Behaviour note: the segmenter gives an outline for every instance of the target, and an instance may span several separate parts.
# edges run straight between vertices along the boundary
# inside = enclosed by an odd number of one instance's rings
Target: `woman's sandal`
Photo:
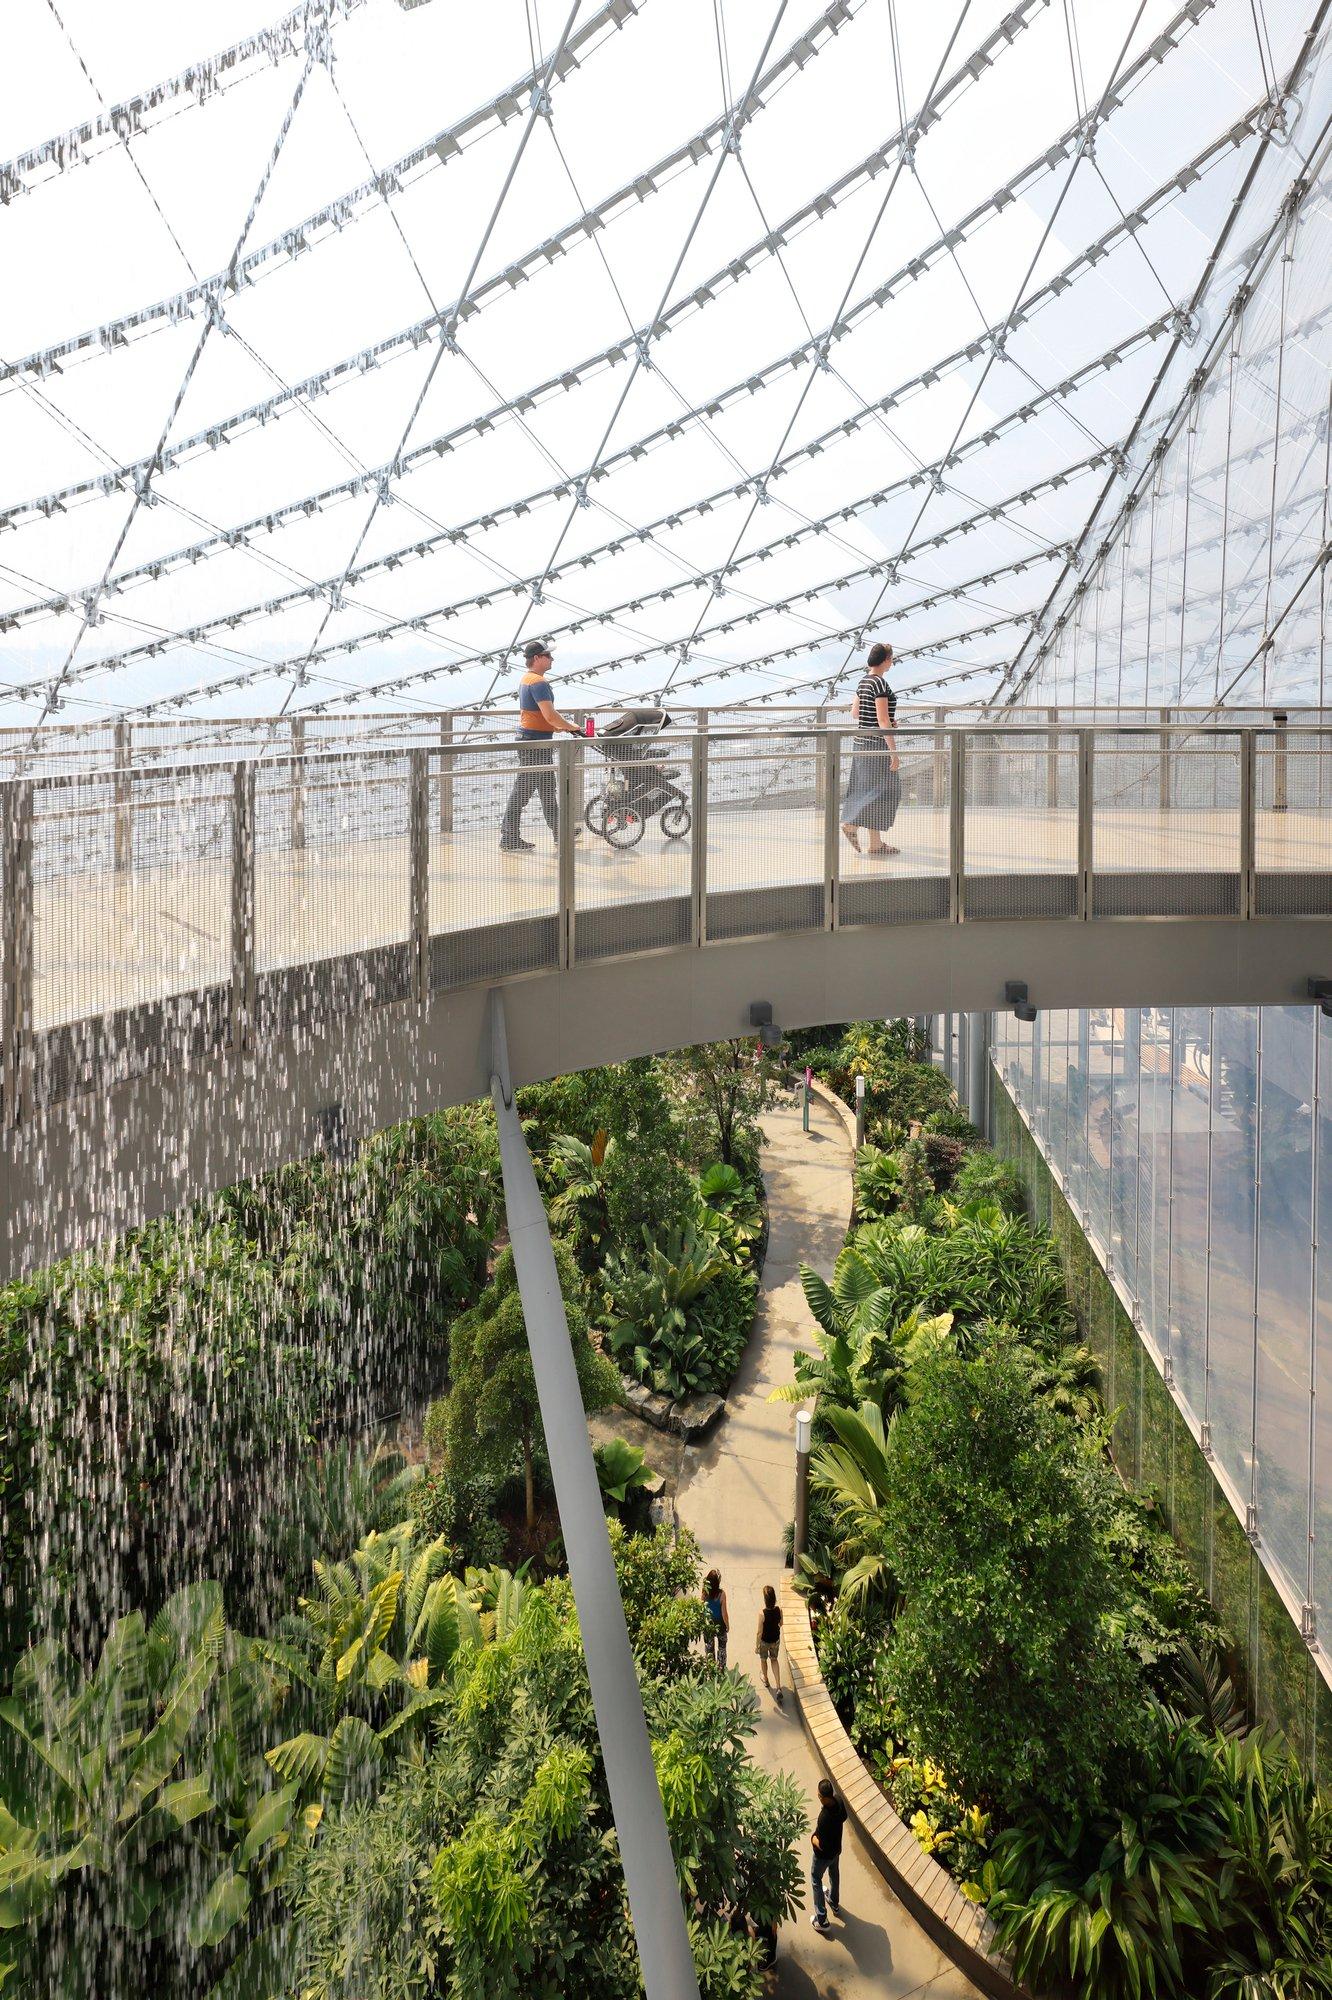
[[[896,856],[901,852],[897,847],[887,845],[877,848],[865,850],[866,858],[877,859],[883,859]]]
[[[861,851],[855,827],[842,823],[840,831],[853,851],[859,854]]]

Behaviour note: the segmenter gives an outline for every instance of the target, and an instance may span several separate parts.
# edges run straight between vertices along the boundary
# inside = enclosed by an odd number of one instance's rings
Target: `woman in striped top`
[[[859,853],[858,828],[867,830],[866,856],[879,857],[897,855],[899,848],[885,843],[881,836],[893,826],[900,804],[901,786],[895,738],[896,699],[884,674],[893,657],[891,646],[874,644],[867,657],[867,671],[856,688],[854,707],[858,730],[843,808],[842,831],[849,844]]]

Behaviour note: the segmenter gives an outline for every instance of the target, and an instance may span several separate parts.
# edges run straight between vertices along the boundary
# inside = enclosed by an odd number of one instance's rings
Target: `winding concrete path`
[[[850,1207],[852,1140],[834,1111],[816,1100],[811,1109],[811,1131],[804,1134],[799,1106],[778,1105],[765,1115],[763,1165],[769,1200],[770,1238],[754,1332],[728,1399],[728,1416],[709,1441],[684,1453],[677,1501],[680,1520],[697,1535],[705,1562],[721,1569],[731,1617],[731,1663],[749,1674],[759,1693],[760,1717],[754,1752],[765,1767],[793,1773],[814,1800],[820,1771],[807,1742],[784,1664],[785,1707],[763,1689],[754,1647],[763,1583],[781,1584],[784,1529],[793,1512],[794,1405],[768,1403],[770,1389],[791,1379],[793,1350],[814,1345],[813,1324],[800,1286],[799,1267],[803,1260],[828,1273],[842,1245]],[[812,1931],[807,1909],[782,1931],[774,1994],[788,2000],[980,2000],[977,1990],[926,1937],[869,1863],[854,1832],[848,1826],[842,1871],[843,1919],[826,1938]]]

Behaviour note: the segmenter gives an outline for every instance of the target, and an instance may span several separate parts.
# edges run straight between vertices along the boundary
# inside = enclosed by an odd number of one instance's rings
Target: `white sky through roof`
[[[837,0],[580,0],[573,63],[560,52],[570,2],[347,0],[250,53],[242,45],[277,22],[280,0],[215,0],[206,10],[145,0],[10,0],[0,95],[0,242],[0,692],[6,721],[74,721],[124,713],[240,714],[470,705],[511,687],[514,645],[551,634],[559,680],[591,704],[662,691],[686,704],[772,695],[842,675],[865,623],[899,647],[901,684],[983,693],[1012,659],[1111,472],[1261,141],[1264,105],[1297,56],[1312,4],[1061,0]],[[141,110],[74,149],[48,142],[139,98]],[[1284,186],[1275,157],[1251,195],[1255,234]],[[726,123],[757,70],[771,74],[727,152]],[[1321,67],[1285,115],[1295,135],[1323,81]],[[551,68],[549,120],[531,106],[531,75]],[[196,86],[151,102],[144,93],[194,67]],[[215,75],[204,59],[240,45]]]

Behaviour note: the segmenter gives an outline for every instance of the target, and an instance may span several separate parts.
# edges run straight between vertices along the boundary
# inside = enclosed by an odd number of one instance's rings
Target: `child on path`
[[[778,1705],[784,1702],[780,1665],[780,1643],[783,1614],[781,1608],[777,1605],[775,1588],[770,1584],[763,1586],[763,1605],[759,1615],[756,1639],[756,1649],[760,1662],[764,1687],[772,1685]],[[774,1673],[774,1684],[769,1683],[769,1669],[770,1663]]]

